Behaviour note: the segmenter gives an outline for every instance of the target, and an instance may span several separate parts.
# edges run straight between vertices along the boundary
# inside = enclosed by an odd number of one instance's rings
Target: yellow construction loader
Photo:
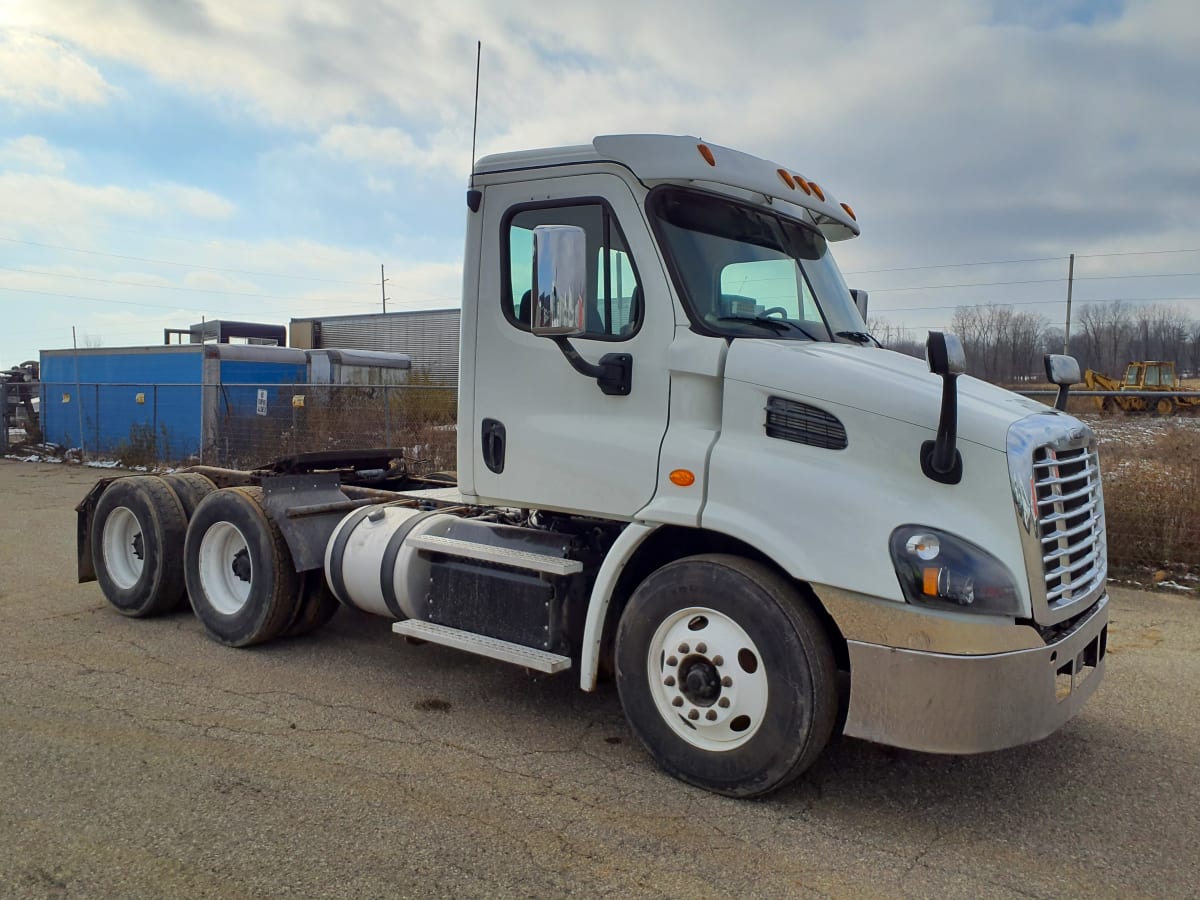
[[[1200,405],[1200,397],[1179,396],[1177,392],[1185,390],[1177,379],[1174,361],[1136,361],[1128,364],[1123,379],[1119,381],[1099,372],[1089,369],[1084,372],[1084,380],[1088,390],[1102,390],[1140,392],[1145,391],[1162,392],[1162,397],[1129,396],[1093,397],[1098,410],[1111,410],[1120,409],[1126,412],[1154,412],[1160,415],[1170,415],[1182,408],[1194,408]]]

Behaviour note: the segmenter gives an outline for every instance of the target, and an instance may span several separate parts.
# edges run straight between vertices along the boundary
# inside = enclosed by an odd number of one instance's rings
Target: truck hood
[[[837,404],[937,431],[943,379],[930,373],[925,361],[892,351],[835,343],[763,340],[739,338],[731,343],[726,357],[725,378],[753,384],[820,405]],[[1064,415],[1043,404],[966,375],[957,380],[958,404],[958,438],[1005,452],[1010,424],[1031,414]]]

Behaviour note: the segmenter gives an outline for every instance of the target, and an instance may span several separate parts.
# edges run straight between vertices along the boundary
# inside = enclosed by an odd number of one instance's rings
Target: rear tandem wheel
[[[230,487],[213,492],[199,504],[188,526],[184,554],[184,571],[192,607],[211,638],[230,647],[243,647],[267,641],[283,634],[296,620],[300,600],[301,576],[295,571],[288,547],[280,531],[263,506],[261,487]]]
[[[186,531],[186,518],[183,506],[174,491],[158,476],[135,476],[117,479],[101,494],[93,517],[91,542],[93,567],[103,593],[113,607],[125,616],[142,617],[165,613],[180,606],[185,595],[180,551]]]

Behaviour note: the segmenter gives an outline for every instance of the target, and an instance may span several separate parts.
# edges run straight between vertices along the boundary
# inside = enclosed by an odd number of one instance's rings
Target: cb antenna
[[[469,209],[473,212],[477,212],[482,201],[482,193],[474,188],[474,184],[476,144],[478,116],[481,52],[481,40],[477,40],[477,51],[474,104],[471,159],[471,167],[469,179],[469,189],[467,193],[467,201]]]

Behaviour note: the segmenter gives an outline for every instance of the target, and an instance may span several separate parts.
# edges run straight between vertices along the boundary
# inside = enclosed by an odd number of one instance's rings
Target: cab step
[[[571,661],[569,657],[556,654],[478,634],[424,621],[411,619],[393,623],[392,630],[398,634],[454,648],[549,674],[555,674],[571,667]]]
[[[434,535],[415,535],[406,539],[406,545],[418,549],[460,558],[473,559],[558,576],[567,576],[582,572],[583,564],[577,560],[569,559],[526,551],[494,546]]]

